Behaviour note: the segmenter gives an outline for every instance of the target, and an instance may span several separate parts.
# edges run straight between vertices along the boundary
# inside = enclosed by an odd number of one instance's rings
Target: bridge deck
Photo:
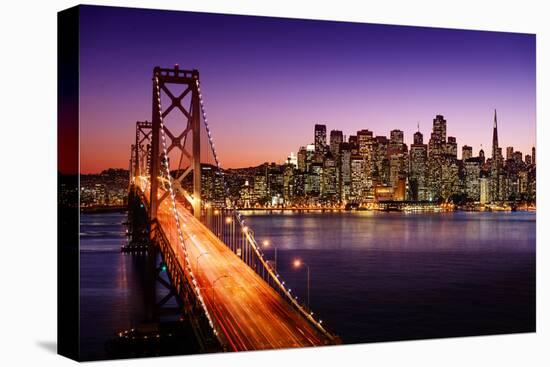
[[[218,330],[229,345],[227,347],[234,351],[314,346],[331,344],[330,340],[301,315],[279,294],[273,289],[235,254],[217,237],[178,202],[177,209],[185,236],[192,269],[197,278],[207,308],[213,318]],[[178,240],[177,230],[173,216],[172,204],[169,199],[162,201],[158,211],[158,219],[180,263],[184,264],[184,251]],[[201,256],[197,267],[196,259],[202,253],[208,253]],[[218,279],[214,287],[211,286]]]

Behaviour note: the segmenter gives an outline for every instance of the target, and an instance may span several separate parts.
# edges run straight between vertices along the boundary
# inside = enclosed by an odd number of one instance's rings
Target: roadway
[[[216,329],[226,342],[228,349],[236,351],[316,346],[334,343],[304,317],[235,254],[217,237],[181,204],[177,202],[177,210],[185,240],[192,270],[199,284],[207,309],[212,317]],[[178,233],[171,200],[169,196],[159,206],[157,217],[162,228],[181,264],[184,264],[184,251],[178,239]]]

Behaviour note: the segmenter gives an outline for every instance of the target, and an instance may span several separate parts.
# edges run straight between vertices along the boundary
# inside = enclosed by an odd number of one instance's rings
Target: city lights
[[[406,144],[404,132],[396,128],[387,135],[376,136],[371,130],[363,129],[347,137],[339,130],[332,130],[327,144],[327,125],[316,124],[313,137],[316,144],[302,146],[287,162],[281,164],[271,163],[248,169],[234,169],[222,176],[223,185],[237,208],[271,210],[325,211],[358,210],[442,211],[462,209],[477,210],[533,207],[536,196],[536,179],[535,150],[524,156],[512,147],[507,147],[505,158],[496,138],[493,144],[491,155],[486,157],[482,148],[477,152],[469,145],[462,146],[462,158],[457,138],[447,135],[447,121],[443,115],[435,115],[433,126],[428,140],[420,131],[414,132],[412,144]],[[453,203],[456,207],[441,207],[440,203]],[[495,124],[494,136],[498,135]]]

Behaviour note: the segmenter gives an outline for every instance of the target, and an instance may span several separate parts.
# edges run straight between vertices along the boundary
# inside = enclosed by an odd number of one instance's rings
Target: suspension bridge
[[[340,343],[340,339],[325,328],[322,321],[297,297],[283,280],[273,263],[269,261],[256,241],[253,231],[231,203],[228,186],[216,151],[209,125],[197,70],[182,70],[177,65],[173,68],[154,67],[152,82],[152,120],[136,122],[135,142],[131,148],[129,198],[129,216],[131,243],[141,246],[147,243],[150,266],[147,271],[152,283],[163,285],[169,292],[158,302],[154,285],[148,288],[149,298],[155,300],[150,317],[174,296],[183,315],[188,318],[201,349],[205,351],[221,350],[236,351],[329,345]],[[161,271],[166,272],[169,282],[158,276]],[[208,178],[202,173],[209,166]],[[210,158],[212,164],[206,165]]]

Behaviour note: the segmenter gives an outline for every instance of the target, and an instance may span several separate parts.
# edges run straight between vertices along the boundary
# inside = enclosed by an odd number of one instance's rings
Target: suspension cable
[[[322,320],[316,320],[313,316],[313,312],[306,310],[298,301],[298,297],[291,294],[291,289],[285,287],[285,284],[277,270],[267,264],[263,253],[257,243],[252,233],[253,233],[246,225],[241,213],[235,206],[232,207],[233,211],[241,228],[246,235],[246,239],[248,240],[256,255],[275,283],[294,306],[309,320],[324,333],[330,337],[334,337],[322,326]],[[196,84],[198,93],[203,120],[212,152],[214,157],[217,169],[222,179],[225,195],[230,198],[230,193],[221,166],[215,147],[210,129],[208,124],[208,120],[199,80],[196,80]]]
[[[163,148],[164,166],[168,181],[168,185],[172,202],[174,216],[178,233],[179,240],[184,252],[185,264],[195,292],[198,298],[208,320],[209,324],[213,330],[214,334],[218,336],[218,333],[214,326],[213,321],[209,313],[201,293],[199,285],[192,270],[187,249],[178,215],[176,201],[176,195],[173,189],[172,179],[169,168],[168,157],[162,112],[160,88],[158,76],[155,76],[155,86],[157,97],[157,101],[159,112],[161,137]]]

